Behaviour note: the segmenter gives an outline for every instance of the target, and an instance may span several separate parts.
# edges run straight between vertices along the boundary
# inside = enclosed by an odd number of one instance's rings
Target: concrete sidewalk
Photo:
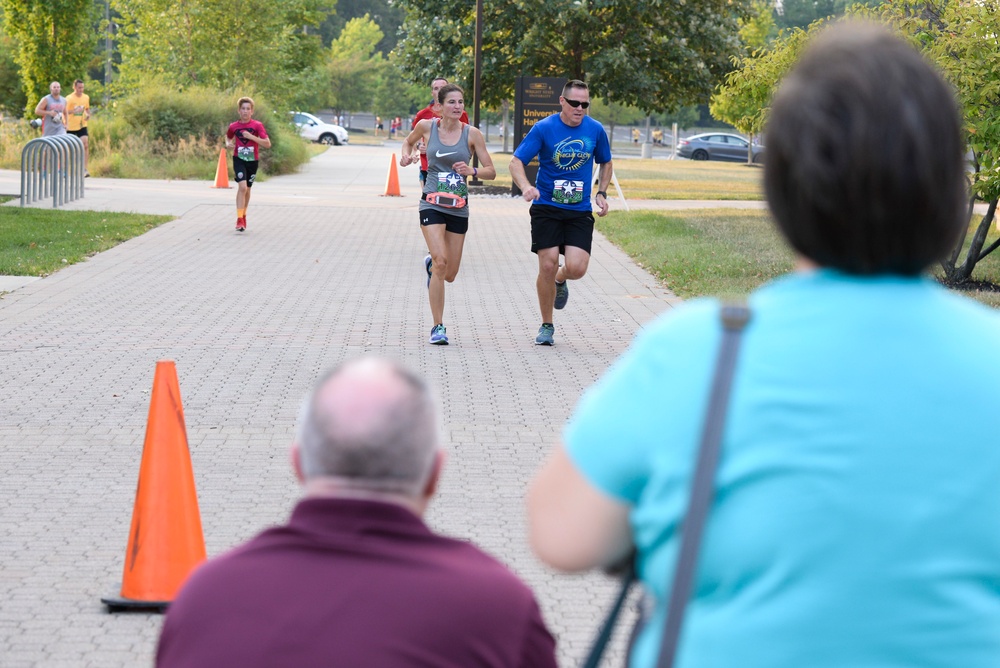
[[[0,436],[4,445],[0,459],[0,665],[9,666],[149,666],[162,620],[154,614],[107,615],[99,601],[119,584],[156,360],[176,359],[208,552],[215,555],[285,517],[299,494],[286,457],[301,399],[324,368],[366,352],[395,357],[428,377],[442,399],[444,433],[450,452],[441,492],[428,517],[435,529],[471,539],[504,561],[535,587],[566,666],[578,662],[612,596],[615,584],[598,575],[571,577],[551,573],[534,559],[526,545],[523,500],[526,480],[552,446],[582,391],[624,350],[639,329],[678,300],[599,235],[588,276],[574,283],[568,308],[556,314],[556,345],[550,349],[532,345],[539,324],[526,202],[505,198],[475,197],[461,274],[447,290],[446,321],[452,346],[430,347],[422,239],[416,221],[418,194],[416,169],[400,169],[404,198],[382,198],[391,149],[376,147],[334,147],[311,162],[301,174],[271,178],[255,185],[246,234],[233,231],[235,190],[215,191],[206,183],[88,179],[86,197],[64,208],[172,213],[179,218],[57,274],[24,285],[0,298]]]

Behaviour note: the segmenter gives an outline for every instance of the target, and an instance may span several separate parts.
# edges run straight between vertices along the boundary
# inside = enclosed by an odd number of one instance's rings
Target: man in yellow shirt
[[[89,96],[84,93],[84,82],[78,78],[74,83],[74,92],[66,97],[67,127],[67,132],[80,138],[84,145],[85,168],[85,176],[90,176],[87,170],[87,163],[89,159],[89,142],[87,126],[90,115],[90,105]]]

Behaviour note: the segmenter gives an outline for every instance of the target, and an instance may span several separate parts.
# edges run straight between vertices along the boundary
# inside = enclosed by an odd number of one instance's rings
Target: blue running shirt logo
[[[591,159],[593,148],[592,140],[568,138],[556,144],[553,150],[552,162],[560,171],[574,171],[583,167]]]

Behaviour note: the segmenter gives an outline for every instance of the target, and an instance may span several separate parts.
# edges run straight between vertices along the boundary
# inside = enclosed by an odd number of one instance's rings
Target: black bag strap
[[[741,334],[750,317],[750,310],[744,305],[725,304],[721,310],[723,332],[697,460],[692,480],[687,511],[683,523],[680,549],[674,573],[658,661],[657,668],[672,668],[678,647],[686,605],[690,597],[704,525],[709,512],[714,492],[714,480],[720,456],[722,437],[733,375],[739,349]]]
[[[622,582],[620,590],[611,609],[604,620],[583,664],[581,664],[581,668],[598,668],[605,649],[611,638],[613,630],[632,585],[636,581],[635,564],[634,559],[635,555],[634,550],[630,555],[621,572]]]

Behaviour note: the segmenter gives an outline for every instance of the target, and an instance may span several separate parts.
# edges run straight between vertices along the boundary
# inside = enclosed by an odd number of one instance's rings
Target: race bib
[[[584,182],[580,181],[564,180],[555,180],[552,196],[552,201],[561,204],[576,204],[583,201]]]
[[[236,153],[237,157],[245,161],[253,161],[257,158],[255,158],[254,148],[251,146],[242,146],[237,148]]]

